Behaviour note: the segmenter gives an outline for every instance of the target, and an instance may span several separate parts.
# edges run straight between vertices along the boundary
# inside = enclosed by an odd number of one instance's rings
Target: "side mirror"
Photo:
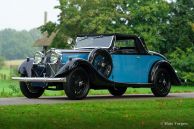
[[[118,47],[114,46],[113,49],[113,51],[117,51],[118,49]]]

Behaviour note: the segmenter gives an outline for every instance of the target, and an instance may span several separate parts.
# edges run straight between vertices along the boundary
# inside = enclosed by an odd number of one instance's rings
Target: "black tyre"
[[[104,49],[102,49],[96,48],[98,49],[94,49],[90,54],[88,60],[100,74],[106,78],[108,78],[110,75],[112,71],[113,66],[112,62],[112,58],[108,51]]]
[[[112,88],[108,89],[110,94],[112,94],[114,96],[121,96],[126,92],[127,88],[125,87],[119,87],[115,88]]]
[[[20,89],[23,95],[28,98],[40,98],[38,97],[42,96],[43,92],[44,94],[44,89],[40,87],[32,87],[30,82],[20,82]],[[22,77],[24,77],[23,75]]]
[[[90,88],[89,83],[89,78],[87,73],[83,68],[79,67],[77,68],[70,73],[67,78],[67,83],[64,84],[64,89],[66,94],[69,99],[76,100],[82,99],[86,97],[88,93]]]
[[[166,69],[161,68],[157,70],[154,78],[154,85],[151,89],[153,94],[157,97],[164,97],[168,95],[170,91],[171,87],[171,79],[169,73]]]

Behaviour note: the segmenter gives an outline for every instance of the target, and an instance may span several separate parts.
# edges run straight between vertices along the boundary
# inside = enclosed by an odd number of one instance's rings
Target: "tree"
[[[166,43],[164,44],[166,45],[161,48],[165,53],[169,52],[170,53],[174,51],[177,47],[185,51],[188,49],[186,48],[191,48],[194,44],[194,31],[192,30],[192,26],[194,22],[194,1],[192,0],[187,0],[189,1],[183,0],[176,0],[176,2],[173,2],[170,4],[171,10],[168,16],[169,16],[167,24],[168,25],[166,29],[163,29],[162,36],[163,34]]]
[[[143,37],[145,40],[149,48],[149,49],[157,51],[161,53],[163,53],[163,51],[161,51],[161,45],[162,47],[165,41],[163,34],[162,36],[162,32],[167,26],[166,24],[168,20],[168,16],[170,9],[169,3],[165,0],[147,0],[149,1],[141,0],[127,0],[127,4],[126,4],[128,11],[129,13],[130,11],[131,18],[129,21],[128,26],[132,29],[132,33],[137,34]]]
[[[187,80],[189,82],[194,82],[194,66],[193,68],[194,64],[194,47],[190,48],[187,48],[186,51],[181,50],[180,48],[176,48],[176,50],[172,53],[170,55],[171,62],[174,67],[175,67],[178,72],[179,76],[183,78],[181,79]]]
[[[61,13],[59,17],[60,24],[56,26],[56,28],[52,30],[54,31],[58,30],[58,33],[56,38],[52,44],[56,44],[52,46],[58,46],[60,47],[59,43],[63,44],[63,46],[69,46],[68,45],[63,43],[68,41],[69,37],[70,38],[76,39],[75,38],[78,34],[82,34],[113,33],[127,33],[131,31],[128,27],[126,23],[126,21],[130,20],[130,15],[121,8],[125,3],[125,0],[118,1],[116,0],[110,0],[106,1],[102,0],[93,0],[95,1],[87,0],[60,0],[60,4],[57,8],[61,10]],[[50,29],[49,25],[47,25],[52,23],[48,23],[45,27],[48,27],[46,31],[48,32]]]
[[[0,31],[0,55],[4,58],[8,60],[17,59],[23,59],[27,57],[32,57],[34,52],[38,50],[38,48],[36,48],[32,47],[35,40],[41,36],[41,32],[35,29],[34,29],[30,31],[18,31],[11,29],[7,29]]]
[[[191,82],[194,82],[194,54],[194,30],[193,26],[194,20],[194,1],[192,0],[187,1],[183,0],[177,0],[174,2],[170,3],[170,8],[169,19],[167,28],[163,30],[163,35],[166,41],[165,46],[160,49],[165,50],[166,54],[167,53],[175,69],[177,70],[180,77]]]
[[[130,15],[125,12],[126,11],[122,9],[122,5],[123,5],[125,0],[118,1],[116,0],[110,0],[106,1],[102,0],[93,0],[95,1],[87,0],[79,0],[75,1],[69,0],[60,0],[60,5],[59,9],[61,9],[60,20],[61,21],[60,25],[63,30],[64,33],[69,36],[74,37],[78,34],[84,34],[101,33],[128,32],[127,26],[126,26],[125,22],[126,20],[130,20]],[[124,22],[124,20],[121,19],[125,19],[125,20]]]
[[[58,26],[54,23],[49,23],[43,27],[42,32],[46,31],[50,33],[49,31],[53,30],[54,31],[58,30],[59,32],[56,38],[53,43],[53,46],[58,47],[67,47],[68,45],[63,42],[67,42],[68,38],[74,38],[79,34],[88,34],[117,33],[121,33],[136,34],[144,37],[146,42],[148,42],[148,46],[152,49],[159,50],[161,43],[163,43],[164,39],[161,34],[161,29],[165,29],[167,19],[166,19],[169,12],[169,4],[164,0],[151,0],[147,1],[141,0],[135,1],[137,0],[119,0],[121,1],[113,0],[92,0],[94,1],[88,0],[60,0],[60,5],[56,7],[61,11],[59,18],[60,23]]]

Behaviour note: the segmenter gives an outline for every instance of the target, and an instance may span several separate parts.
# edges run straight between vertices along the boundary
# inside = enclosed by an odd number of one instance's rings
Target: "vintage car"
[[[139,88],[150,88],[153,93],[156,97],[163,97],[167,96],[171,88],[171,84],[176,85],[180,85],[180,81],[171,65],[164,56],[158,53],[148,50],[143,39],[135,35],[117,34],[100,34],[96,35],[81,35],[76,38],[76,42],[73,50],[55,49],[51,49],[46,52],[36,52],[34,58],[28,58],[23,62],[19,68],[20,77],[12,77],[16,80],[19,80],[21,92],[28,98],[37,98],[41,96],[45,90],[64,90],[69,99],[82,99],[86,97],[90,89],[108,89],[111,95],[118,96],[123,95],[128,87]]]

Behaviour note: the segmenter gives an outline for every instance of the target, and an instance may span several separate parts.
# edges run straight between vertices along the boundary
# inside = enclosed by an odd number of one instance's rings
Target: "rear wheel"
[[[77,100],[78,99],[82,99],[86,97],[89,91],[89,78],[86,72],[83,68],[79,67],[77,68],[71,72],[67,78],[67,82],[64,86],[64,88],[65,92],[69,99]]]
[[[38,97],[42,96],[43,92],[44,94],[44,89],[40,87],[33,87],[30,82],[20,82],[20,89],[23,95],[28,98],[40,98]],[[22,77],[24,77],[23,75]]]
[[[171,87],[171,81],[169,73],[166,69],[161,68],[157,70],[154,79],[155,77],[154,81],[154,85],[151,89],[153,94],[157,97],[164,97],[168,95],[170,91]]]
[[[108,89],[110,94],[112,94],[114,96],[121,96],[126,92],[127,88],[125,87],[119,87],[115,88],[110,88]]]

